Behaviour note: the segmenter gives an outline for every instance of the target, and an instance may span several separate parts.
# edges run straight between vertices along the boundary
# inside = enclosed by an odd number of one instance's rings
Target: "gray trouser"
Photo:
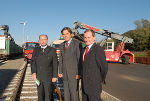
[[[79,101],[79,97],[77,85],[77,80],[76,79],[69,81],[70,80],[66,81],[63,81],[64,87],[64,101]]]

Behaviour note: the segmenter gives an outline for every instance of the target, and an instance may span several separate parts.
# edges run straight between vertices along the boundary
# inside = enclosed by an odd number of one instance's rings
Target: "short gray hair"
[[[46,36],[48,40],[48,36],[46,34],[43,34],[39,35],[39,40],[41,36]]]

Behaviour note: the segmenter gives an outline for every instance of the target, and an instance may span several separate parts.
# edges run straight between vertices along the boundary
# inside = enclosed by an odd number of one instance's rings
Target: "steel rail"
[[[18,82],[16,88],[13,92],[12,99],[11,97],[12,101],[16,101],[18,92],[20,87],[23,80],[24,75],[25,77],[25,73],[27,66],[27,62],[26,62],[23,69],[21,71],[23,72],[21,74]]]

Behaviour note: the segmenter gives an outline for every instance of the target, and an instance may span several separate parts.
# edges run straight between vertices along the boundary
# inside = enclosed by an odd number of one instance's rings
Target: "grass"
[[[134,57],[148,57],[147,54],[147,52],[134,52],[132,53],[136,56]]]

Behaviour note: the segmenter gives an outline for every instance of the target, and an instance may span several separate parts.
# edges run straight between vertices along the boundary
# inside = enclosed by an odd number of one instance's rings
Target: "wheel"
[[[122,63],[125,64],[129,64],[129,56],[127,55],[123,55],[122,58]]]
[[[24,61],[27,61],[27,58],[24,58]]]

